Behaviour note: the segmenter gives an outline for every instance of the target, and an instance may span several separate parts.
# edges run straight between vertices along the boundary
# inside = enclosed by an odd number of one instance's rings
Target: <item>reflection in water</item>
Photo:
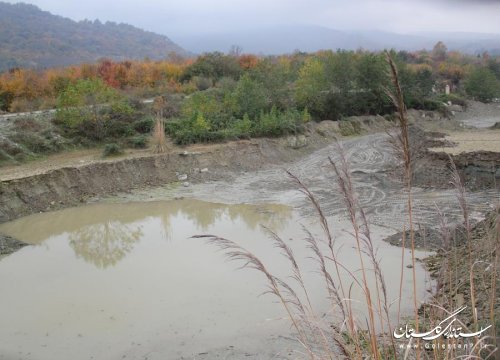
[[[114,265],[121,260],[132,250],[134,243],[138,241],[142,234],[140,227],[132,227],[116,221],[106,221],[100,224],[85,226],[74,232],[70,233],[68,238],[70,246],[72,247],[78,257],[100,268],[104,268],[111,265]]]
[[[196,232],[204,232],[215,223],[224,219],[231,222],[243,221],[249,229],[254,230],[261,225],[267,226],[279,232],[292,215],[292,209],[286,206],[273,204],[263,205],[230,205],[211,203],[195,200],[186,199],[177,201],[159,202],[148,202],[117,204],[98,204],[48,213],[32,215],[0,226],[4,233],[14,235],[18,238],[29,243],[38,244],[47,239],[67,232],[69,243],[77,256],[100,268],[115,265],[129,253],[137,242],[144,238],[141,227],[144,222],[159,220],[161,225],[160,231],[163,238],[171,241],[174,231],[173,226],[179,226],[178,217],[184,218],[193,225],[192,235]]]

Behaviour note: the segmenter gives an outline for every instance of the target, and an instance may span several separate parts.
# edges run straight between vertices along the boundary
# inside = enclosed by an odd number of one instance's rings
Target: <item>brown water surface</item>
[[[162,359],[201,358],[196,354],[216,352],[220,349],[236,348],[244,352],[259,353],[265,344],[280,336],[290,334],[290,327],[281,308],[270,295],[258,297],[265,289],[265,277],[252,270],[235,271],[240,264],[225,261],[223,254],[201,240],[189,238],[195,234],[215,234],[234,240],[260,257],[276,275],[286,278],[290,273],[288,264],[273,245],[260,225],[266,225],[281,235],[294,250],[303,270],[314,303],[324,312],[329,309],[322,280],[303,241],[302,225],[307,226],[314,234],[321,235],[320,227],[311,220],[301,217],[286,205],[227,205],[191,200],[136,202],[121,204],[97,204],[30,216],[0,226],[0,231],[35,245],[24,248],[0,261],[0,359],[27,359],[46,360],[69,359]],[[398,297],[401,249],[387,244],[380,240],[391,233],[386,229],[373,226],[372,230],[391,300]],[[358,275],[359,263],[348,224],[334,217],[329,220],[335,231],[339,257],[345,266]],[[405,268],[403,311],[411,313],[411,270]],[[421,298],[425,295],[425,271],[418,265],[418,291]],[[354,286],[353,299],[361,299],[360,291]],[[361,318],[364,306],[355,302]],[[344,280],[349,284],[353,281],[346,276]]]

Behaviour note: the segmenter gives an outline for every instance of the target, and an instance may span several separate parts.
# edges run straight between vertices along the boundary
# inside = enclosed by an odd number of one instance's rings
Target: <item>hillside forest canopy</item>
[[[117,62],[105,59],[95,63],[41,70],[14,68],[0,74],[0,109],[4,112],[18,112],[57,108],[55,122],[65,134],[76,137],[84,144],[104,140],[108,135],[120,138],[147,134],[151,129],[154,115],[160,115],[167,120],[165,126],[166,132],[179,144],[263,136],[274,136],[300,132],[304,123],[313,120],[340,120],[349,116],[373,114],[390,114],[395,111],[385,91],[391,86],[384,53],[378,52],[337,50],[308,53],[296,52],[292,54],[277,56],[260,56],[249,54],[212,52],[190,59],[175,57],[159,61],[146,60]],[[488,102],[500,97],[500,59],[486,54],[475,56],[448,51],[441,41],[431,51],[401,52],[391,51],[396,60],[407,107],[439,111],[446,111],[443,103],[450,101],[464,105],[465,98]],[[159,97],[152,108],[146,108],[141,100]],[[444,94],[447,87],[451,90],[449,95]]]

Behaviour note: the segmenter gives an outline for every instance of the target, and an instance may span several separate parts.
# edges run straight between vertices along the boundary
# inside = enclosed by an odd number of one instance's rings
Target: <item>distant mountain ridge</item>
[[[0,2],[0,72],[15,67],[46,67],[59,66],[89,62],[94,62],[100,58],[110,58],[116,60],[149,58],[154,59],[166,58],[172,52],[182,56],[189,55],[186,51],[165,36],[142,30],[131,25],[87,20],[78,22],[44,11],[33,5],[22,3],[13,4]]]
[[[432,33],[402,34],[380,31],[342,31],[321,26],[303,25],[295,26],[277,26],[250,30],[211,34],[207,33],[200,33],[177,36],[176,41],[188,50],[198,53],[213,51],[228,51],[232,45],[238,45],[246,52],[250,53],[275,54],[291,53],[297,50],[309,52],[325,49],[338,50],[336,49],[355,50],[361,48],[368,50],[380,50],[392,48],[411,51],[425,49],[431,50],[438,41],[443,41],[449,49],[472,54],[477,54],[486,51],[493,55],[500,55],[500,34],[452,33]]]

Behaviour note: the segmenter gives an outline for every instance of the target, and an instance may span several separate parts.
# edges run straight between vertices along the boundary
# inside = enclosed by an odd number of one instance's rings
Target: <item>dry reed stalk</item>
[[[296,183],[300,190],[306,197],[310,202],[315,210],[320,221],[321,226],[325,235],[327,239],[327,244],[332,258],[334,263],[337,277],[342,295],[345,299],[346,295],[344,289],[343,282],[340,273],[338,262],[336,258],[334,247],[334,239],[329,227],[328,222],[321,207],[319,203],[315,197],[300,179],[290,172],[286,171],[287,175]],[[334,284],[333,279],[329,282],[334,286],[336,294],[334,295],[340,300],[340,296]],[[341,310],[344,317],[347,315],[341,301],[340,301]]]
[[[465,187],[461,179],[457,169],[454,162],[450,156],[450,163],[452,183],[455,189],[456,193],[456,197],[459,203],[460,208],[462,212],[463,218],[463,223],[466,233],[468,252],[468,263],[470,271],[470,283],[471,301],[474,323],[477,332],[478,323],[476,309],[475,293],[475,289],[473,275],[472,248],[471,227],[467,205],[465,191],[466,193]]]
[[[309,325],[311,332],[319,332],[321,341],[326,355],[329,351],[328,341],[323,329],[319,326],[319,322],[315,313],[299,267],[292,250],[276,233],[267,227],[263,226],[263,227],[274,241],[276,247],[282,250],[282,255],[289,260],[292,267],[292,277],[298,284],[302,290],[307,302],[307,307],[301,305],[302,311],[305,315],[305,307],[312,319],[307,321],[305,322]],[[333,360],[331,356],[328,357]],[[301,303],[299,299],[299,303]]]
[[[329,159],[337,178],[337,183],[344,200],[345,206],[348,212],[350,222],[354,232],[354,237],[356,241],[356,249],[358,256],[361,269],[363,289],[365,294],[365,300],[368,310],[368,331],[369,335],[371,352],[374,359],[379,359],[380,355],[378,349],[376,336],[375,317],[371,292],[368,286],[367,275],[367,269],[364,262],[363,255],[362,238],[361,227],[358,220],[359,204],[355,195],[349,168],[344,152],[340,150],[340,168],[333,162],[331,158]]]
[[[294,290],[288,284],[271,274],[260,260],[253,254],[237,244],[230,240],[213,235],[196,235],[191,238],[204,238],[210,244],[216,245],[220,249],[224,251],[227,258],[231,260],[244,262],[241,268],[248,268],[256,270],[264,274],[267,279],[268,285],[268,291],[264,292],[277,296],[283,306],[297,333],[299,338],[299,342],[304,346],[311,360],[315,360],[316,358],[308,340],[307,335],[301,325],[291,307],[299,310],[300,318],[306,318],[303,312],[304,308]]]
[[[410,233],[412,264],[413,284],[414,311],[415,323],[415,331],[419,332],[419,321],[417,297],[416,284],[416,270],[414,228],[413,214],[412,185],[412,164],[411,151],[409,137],[409,125],[406,106],[404,102],[404,98],[399,80],[397,67],[389,52],[386,50],[386,58],[389,65],[391,78],[393,87],[392,91],[388,89],[387,94],[392,101],[398,112],[399,128],[400,152],[404,167],[404,178],[407,195],[408,222]],[[420,350],[419,341],[417,338],[417,358],[420,358]],[[403,276],[403,267],[401,270],[401,276]],[[400,297],[399,302],[402,302]]]
[[[495,249],[494,251],[493,270],[491,280],[491,289],[490,312],[490,324],[496,324],[495,319],[495,304],[497,299],[496,286],[497,269],[499,260],[500,246],[500,216],[498,216],[500,204],[498,204],[496,210],[496,217],[494,221],[492,239],[495,245],[493,248]],[[493,338],[493,344],[498,350],[497,338],[495,335]]]

